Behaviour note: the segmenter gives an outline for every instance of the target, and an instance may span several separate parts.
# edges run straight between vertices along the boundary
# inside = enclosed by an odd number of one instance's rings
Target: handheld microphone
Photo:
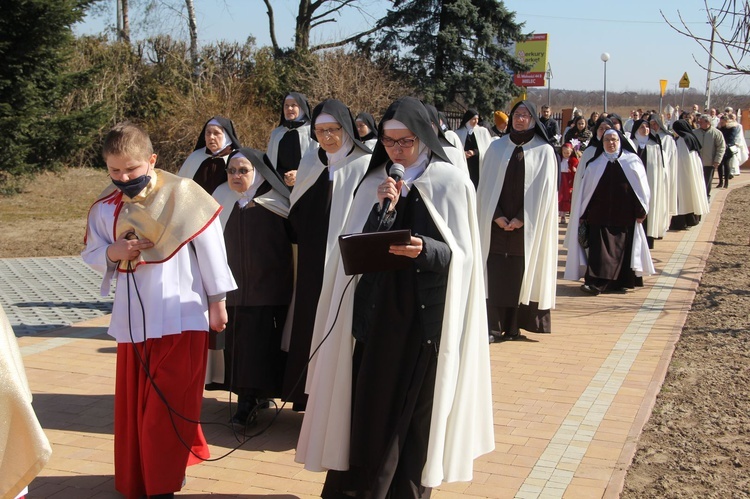
[[[405,170],[403,165],[396,163],[392,163],[390,170],[389,177],[393,178],[395,182],[399,182],[402,178],[404,174]],[[390,207],[391,203],[391,198],[385,198],[383,202],[383,206],[381,214],[381,220],[380,224],[382,227],[382,222],[386,215]]]

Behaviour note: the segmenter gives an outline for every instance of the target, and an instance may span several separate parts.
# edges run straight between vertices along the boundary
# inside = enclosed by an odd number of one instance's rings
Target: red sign
[[[531,73],[525,73],[515,74],[513,77],[513,81],[515,85],[525,87],[536,87],[545,86],[545,72],[533,72]]]

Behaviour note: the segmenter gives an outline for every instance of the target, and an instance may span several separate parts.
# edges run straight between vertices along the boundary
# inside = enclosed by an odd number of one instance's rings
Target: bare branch
[[[311,48],[311,51],[315,51],[333,48],[340,47],[356,41],[361,38],[370,34],[378,30],[378,26],[371,29],[360,33],[359,33],[348,38],[344,40],[339,41],[330,43],[317,45]]]
[[[275,33],[275,22],[273,9],[271,5],[270,0],[263,0],[267,8],[267,13],[269,20],[269,28],[271,41],[274,53],[278,54],[281,52],[278,45]]]
[[[710,46],[711,38],[697,35],[689,26],[678,9],[677,13],[681,26],[670,21],[660,9],[660,14],[664,20],[673,30],[682,35],[693,39],[710,59],[718,65],[719,69],[710,71],[693,56],[693,58],[698,66],[710,73],[708,78],[746,74],[750,74],[750,68],[743,68],[741,63],[750,50],[748,43],[750,39],[750,0],[742,0],[738,10],[738,0],[724,0],[720,8],[710,8],[708,0],[703,0],[709,23],[713,31],[714,45],[719,44],[724,50],[725,56],[719,57],[715,50],[712,54]],[[730,27],[728,35],[722,35],[720,27],[728,23]]]
[[[335,19],[324,19],[324,20],[313,23],[311,23],[310,28],[312,29],[323,24],[334,22],[332,23],[336,23],[338,21]]]
[[[315,16],[311,16],[311,21],[315,21],[337,12],[348,6],[357,0],[341,0],[338,6],[332,8],[327,11]],[[315,9],[311,9],[311,12],[314,12]],[[318,3],[323,3],[321,2],[315,2]]]

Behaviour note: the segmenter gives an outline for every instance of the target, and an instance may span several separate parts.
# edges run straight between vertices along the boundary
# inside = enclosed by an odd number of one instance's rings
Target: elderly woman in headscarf
[[[294,410],[304,410],[307,398],[304,392],[304,374],[310,354],[310,348],[318,301],[328,303],[328,296],[323,284],[324,270],[338,254],[338,238],[346,220],[356,187],[365,174],[372,152],[360,140],[355,127],[355,121],[348,107],[339,100],[327,99],[316,106],[312,114],[312,136],[321,148],[311,148],[300,162],[296,183],[290,197],[289,219],[298,245],[296,282],[292,321],[283,391],[283,399],[293,402]]]
[[[215,116],[205,123],[192,153],[188,157],[178,171],[179,176],[193,179],[210,194],[221,184],[227,181],[225,170],[228,156],[233,151],[240,148],[241,144],[237,138],[233,122],[225,117]]]
[[[648,211],[650,192],[643,163],[619,130],[611,129],[606,131],[593,159],[589,161],[581,186],[580,205],[575,213],[581,213],[580,218],[570,218],[569,230],[574,234],[578,234],[580,224],[586,224],[588,231],[586,238],[581,237],[569,247],[564,277],[576,281],[583,275],[585,280],[580,290],[591,295],[598,295],[603,292],[620,292],[643,285],[642,276],[654,274],[654,269],[642,224]],[[584,249],[588,245],[588,255]]]
[[[371,150],[375,147],[378,138],[376,125],[374,117],[370,113],[364,112],[360,112],[355,119],[356,127],[360,140]]]
[[[670,218],[668,208],[668,179],[660,137],[652,132],[647,119],[639,119],[633,122],[631,138],[635,145],[636,151],[646,170],[648,184],[651,192],[648,209],[648,217],[643,223],[646,234],[649,248],[653,249],[654,240],[662,238],[668,229]]]
[[[346,231],[411,229],[409,244],[390,245],[390,253],[403,258],[403,268],[361,275],[355,291],[339,262],[333,269],[336,290],[330,304],[325,304],[326,321],[316,321],[316,346],[327,336],[309,375],[310,397],[298,444],[296,460],[312,470],[329,470],[321,497],[425,497],[442,482],[466,481],[472,478],[473,459],[494,449],[489,361],[484,308],[481,298],[482,278],[474,189],[468,177],[448,162],[425,108],[419,100],[406,96],[390,105],[379,126],[379,138],[367,175],[358,188]],[[394,164],[402,165],[405,172],[400,180],[392,179]]]
[[[223,358],[225,368],[223,383],[225,388],[237,394],[237,409],[231,421],[238,424],[246,424],[255,418],[258,405],[265,403],[265,399],[280,397],[285,358],[281,348],[281,336],[292,294],[293,278],[292,249],[288,225],[285,219],[255,203],[254,199],[273,189],[289,195],[288,188],[262,152],[248,148],[242,148],[230,154],[226,173],[227,181],[214,191],[213,196],[223,207],[219,217],[223,228],[228,262],[238,286],[237,290],[227,293],[228,320]]]
[[[700,143],[692,130],[692,125],[687,121],[682,119],[673,122],[673,130],[678,136],[676,140],[677,158],[677,215],[673,216],[670,223],[670,230],[684,230],[699,223],[701,215],[709,213],[709,208],[702,162],[700,156]]]
[[[310,148],[317,148],[317,144],[311,136],[310,127],[310,108],[305,95],[297,92],[290,92],[283,101],[279,125],[272,131],[267,149],[267,155],[273,166],[283,177],[287,186],[295,186],[297,169],[302,158]]]
[[[489,131],[485,128],[479,125],[480,117],[478,112],[474,109],[468,109],[463,116],[459,128],[455,131],[462,143],[471,180],[476,188],[479,182],[482,162],[484,155],[492,140]]]
[[[546,131],[539,121],[535,106],[530,101],[521,101],[510,111],[511,133],[492,143],[486,155],[484,173],[477,195],[483,260],[486,264],[487,298],[487,313],[490,323],[490,341],[523,339],[519,329],[540,333],[551,333],[551,310],[555,305],[557,254],[557,161],[554,150],[547,140]]]

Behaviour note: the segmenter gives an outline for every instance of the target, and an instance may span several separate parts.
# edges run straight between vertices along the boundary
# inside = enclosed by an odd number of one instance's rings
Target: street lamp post
[[[605,52],[600,55],[601,59],[604,63],[604,77],[603,100],[603,104],[604,108],[603,112],[607,113],[607,94],[606,77],[607,71],[606,73],[607,62],[610,58],[610,54]]]

